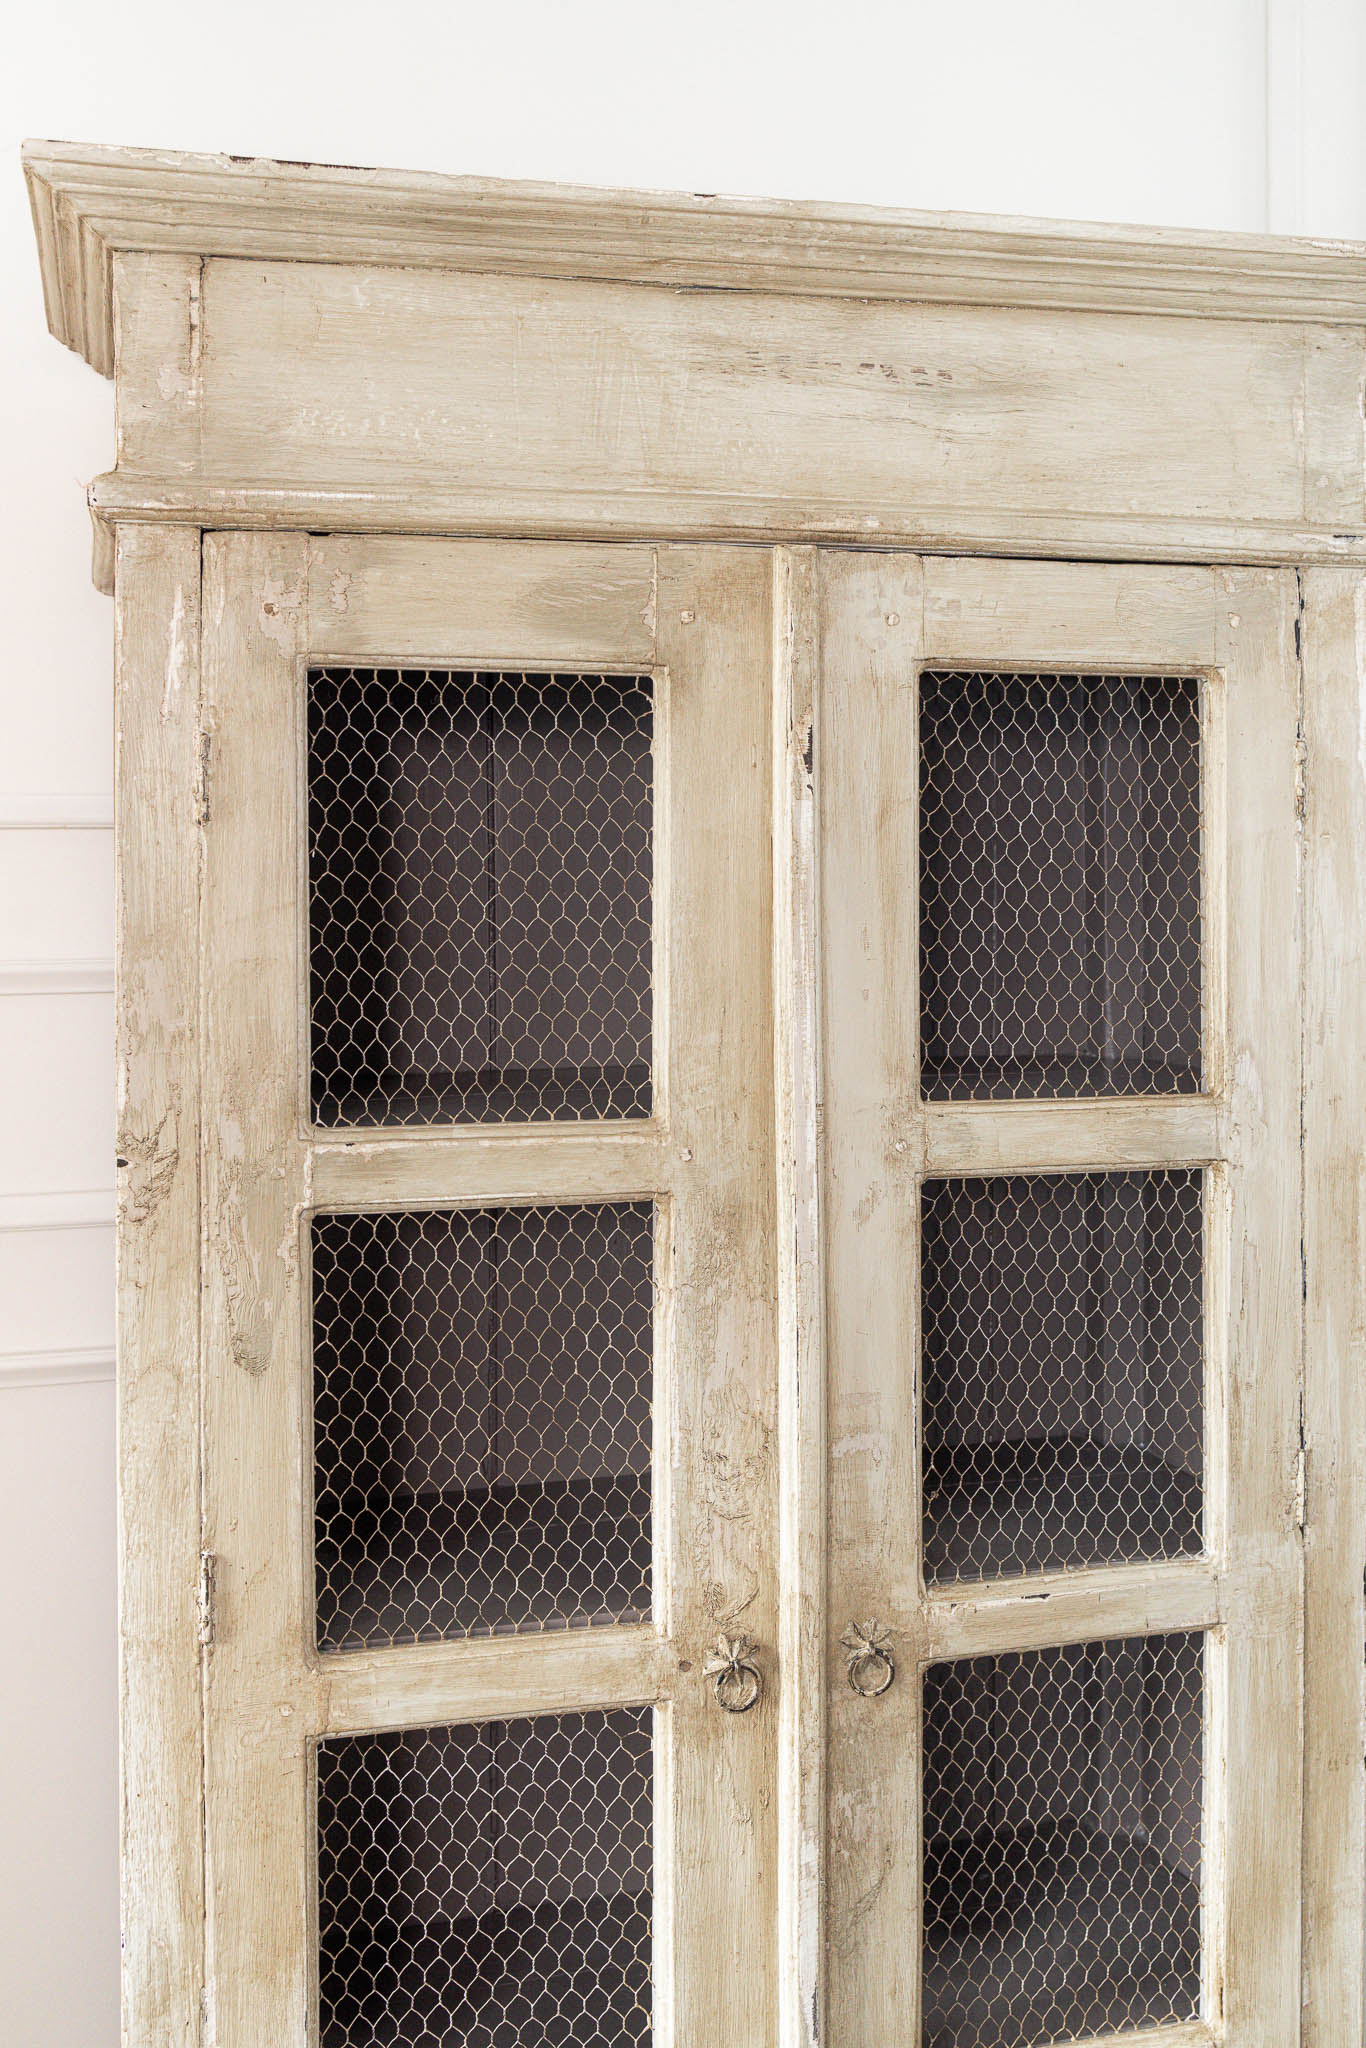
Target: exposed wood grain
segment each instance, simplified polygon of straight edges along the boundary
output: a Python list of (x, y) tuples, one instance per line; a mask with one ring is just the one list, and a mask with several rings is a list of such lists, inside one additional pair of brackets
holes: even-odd
[(925, 660), (937, 666), (1101, 668), (1108, 664), (1168, 667), (1208, 665), (1214, 658), (1214, 627), (1208, 572), (1139, 564), (1119, 570), (1110, 565), (1078, 566), (1064, 577), (1037, 563), (1003, 563), (988, 575), (973, 561), (936, 563), (925, 596)]
[(1118, 1168), (1207, 1163), (1223, 1156), (1223, 1105), (1212, 1099), (1192, 1097), (1183, 1099), (1094, 1101), (1063, 1103), (981, 1103), (925, 1106), (922, 1120), (924, 1169), (927, 1174)]
[(118, 800), (116, 809), (118, 1196), (117, 1255), (123, 2036), (128, 2048), (188, 2048), (199, 2042), (203, 1949), (201, 1678), (197, 1610), (200, 1550), (198, 933), (200, 854), (195, 798), (200, 748), (200, 561), (197, 535), (148, 529), (127, 532), (119, 541), (115, 687)]
[(203, 1083), (207, 1142), (204, 1157), (206, 1545), (216, 1558), (214, 1641), (208, 1653), (206, 1814), (212, 2038), (225, 2043), (306, 2040), (310, 2006), (309, 1691), (304, 1663), (306, 1623), (305, 1476), (307, 1408), (300, 1263), (304, 1149), (296, 1129), (298, 1014), (303, 970), (299, 947), (297, 773), (299, 755), (297, 662), (304, 649), (306, 537), (226, 536), (205, 539), (205, 697), (213, 736), (206, 826)]
[(607, 549), (553, 544), (523, 546), (378, 537), (317, 539), (312, 543), (308, 643), (311, 658), (481, 663), (648, 666), (653, 658), (654, 552), (645, 547)]
[[(778, 1665), (776, 1356), (771, 856), (773, 615), (772, 559), (763, 551), (660, 551), (657, 658), (667, 672), (664, 758), (660, 765), (661, 854), (656, 886), (664, 894), (666, 1114), (675, 1145), (698, 1166), (697, 1184), (673, 1194), (665, 1294), (668, 1395), (666, 1500), (672, 1565), (667, 1607), (670, 1636), (695, 1667), (675, 1691), (669, 1718), (669, 1883), (661, 1970), (666, 2040), (718, 2041), (732, 2034), (760, 2048), (776, 2031), (776, 1765)], [(759, 1707), (742, 1717), (720, 1712), (696, 1666), (717, 1631), (754, 1637), (768, 1682)]]
[(1345, 327), (1306, 327), (1301, 334), (1304, 351), (1304, 467), (1306, 521), (1342, 529), (1360, 527), (1363, 517), (1363, 488), (1366, 478), (1361, 446), (1360, 409), (1347, 402), (1353, 385), (1361, 392), (1366, 362), (1366, 332), (1360, 325)]
[(119, 254), (113, 264), (115, 332), (120, 373), (115, 386), (116, 439), (120, 463), (150, 440), (161, 451), (169, 473), (189, 477), (198, 469), (199, 437), (202, 425), (202, 354), (201, 259), (191, 255), (158, 254)]
[(1366, 1783), (1363, 1776), (1366, 1705), (1363, 1580), (1366, 1558), (1366, 1049), (1359, 1020), (1366, 977), (1366, 586), (1359, 574), (1314, 570), (1305, 578), (1303, 634), (1305, 696), (1306, 970), (1304, 1049), (1305, 1436), (1307, 1457), (1305, 1551), (1305, 2048), (1359, 2048), (1363, 2032), (1362, 1913), (1366, 1882)]
[[(921, 1517), (918, 1482), (919, 1273), (916, 934), (916, 693), (921, 640), (923, 566), (914, 557), (831, 555), (820, 562), (820, 696), (816, 743), (819, 764), (824, 1112), (822, 1207), (825, 1228), (830, 1528), (826, 1652), (829, 1741), (826, 1885), (829, 2038), (882, 2044), (919, 2039), (920, 1859), (918, 1628)], [(890, 1626), (902, 1675), (881, 1698), (860, 1698), (847, 1684), (840, 1635), (850, 1622), (870, 1617)]]
[(626, 1200), (653, 1196), (689, 1171), (655, 1124), (636, 1131), (562, 1125), (548, 1132), (469, 1133), (461, 1137), (408, 1135), (369, 1142), (357, 1139), (315, 1143), (309, 1152), (308, 1170), (314, 1204), (320, 1208), (411, 1206), (415, 1202)]
[(1300, 1913), (1297, 1873), (1301, 1818), (1301, 1562), (1295, 1484), (1300, 1382), (1299, 1265), (1298, 881), (1295, 752), (1298, 711), (1294, 578), (1248, 569), (1213, 578), (1219, 664), (1226, 679), (1228, 756), (1226, 1066), (1229, 1109), (1229, 1260), (1224, 1377), (1226, 1430), (1222, 1451), (1225, 1561), (1228, 1574), (1263, 1590), (1214, 1652), (1214, 1703), (1224, 1751), (1215, 1824), (1221, 1836), (1214, 1857), (1216, 1913), (1208, 1966), (1222, 1965), (1222, 2010), (1230, 2039), (1286, 2048), (1299, 2039)]
[(935, 1588), (924, 1606), (920, 1652), (924, 1662), (1080, 1641), (1156, 1633), (1172, 1629), (1212, 1627), (1224, 1619), (1228, 1597), (1218, 1567), (1206, 1560), (1184, 1560), (1156, 1566), (1133, 1566), (1054, 1574), (969, 1588)]
[(680, 1684), (679, 1657), (652, 1627), (566, 1631), (561, 1634), (361, 1652), (316, 1659), (314, 1724), (321, 1733), (353, 1732), (373, 1728), (418, 1727), (460, 1721), (666, 1700)]

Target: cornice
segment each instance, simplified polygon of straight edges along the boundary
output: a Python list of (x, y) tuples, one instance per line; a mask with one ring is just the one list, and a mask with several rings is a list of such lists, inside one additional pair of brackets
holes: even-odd
[(116, 250), (159, 250), (209, 257), (370, 263), (650, 284), (671, 288), (1366, 325), (1366, 244), (1060, 223), (693, 195), (645, 193), (35, 141), (23, 150), (51, 331), (105, 375), (113, 373), (111, 257)]

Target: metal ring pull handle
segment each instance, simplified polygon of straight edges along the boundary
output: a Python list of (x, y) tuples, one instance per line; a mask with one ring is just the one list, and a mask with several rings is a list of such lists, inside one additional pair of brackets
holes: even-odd
[(874, 1619), (863, 1623), (851, 1623), (840, 1639), (847, 1652), (847, 1674), (851, 1688), (864, 1697), (875, 1697), (887, 1691), (895, 1678), (895, 1664), (890, 1648), (891, 1632)]
[(758, 1645), (744, 1635), (731, 1640), (721, 1633), (703, 1663), (703, 1674), (713, 1678), (716, 1698), (723, 1710), (732, 1713), (744, 1713), (754, 1707), (763, 1692), (763, 1676), (753, 1656)]

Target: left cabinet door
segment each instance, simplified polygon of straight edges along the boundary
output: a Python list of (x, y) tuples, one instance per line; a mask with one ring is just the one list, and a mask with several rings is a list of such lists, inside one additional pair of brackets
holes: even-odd
[(762, 551), (226, 535), (205, 538), (202, 967), (204, 1545), (213, 1562), (205, 1660), (207, 2001), (217, 2048), (497, 2048), (497, 2044), (768, 2044), (774, 2036), (776, 1645), (769, 785), (772, 564)]

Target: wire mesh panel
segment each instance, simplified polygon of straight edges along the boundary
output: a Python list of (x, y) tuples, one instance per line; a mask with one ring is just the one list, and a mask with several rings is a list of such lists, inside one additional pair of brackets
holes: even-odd
[(922, 1188), (922, 1460), (925, 1573), (931, 1582), (1198, 1554), (1203, 1546), (1204, 1387), (1203, 1174), (1186, 1169), (928, 1180)]
[(323, 668), (309, 675), (308, 788), (313, 1116), (320, 1126), (645, 1116), (651, 1111), (653, 684), (648, 676)]
[(317, 1746), (320, 2048), (591, 2048), (634, 2048), (651, 2040), (652, 1817), (652, 1709), (637, 1707), (331, 1739)]
[(923, 2048), (1020, 2048), (1196, 2017), (1200, 2003), (1204, 1713), (1203, 1636), (1181, 1633), (974, 1658), (930, 1667), (924, 1679)]
[(1198, 1092), (1202, 1085), (1200, 685), (1194, 678), (930, 671), (920, 678), (920, 942), (922, 1087), (930, 1100)]
[(650, 1614), (654, 1210), (650, 1202), (596, 1205), (317, 1215), (312, 1224), (316, 1604), (318, 1645), (329, 1650), (440, 1638), (640, 1621)]

